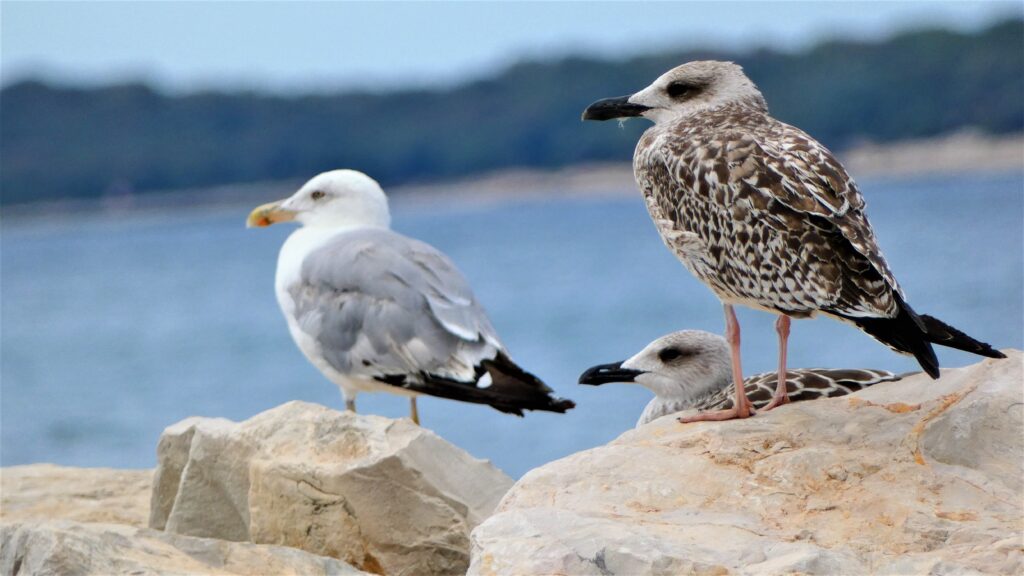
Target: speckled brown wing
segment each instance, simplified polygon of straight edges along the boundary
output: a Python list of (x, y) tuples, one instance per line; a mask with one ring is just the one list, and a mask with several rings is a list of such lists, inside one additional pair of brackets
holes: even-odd
[[(843, 396), (876, 384), (901, 380), (903, 376), (888, 371), (871, 369), (816, 369), (794, 369), (787, 372), (787, 388), (790, 401), (794, 402)], [(757, 410), (770, 403), (777, 381), (777, 373), (763, 373), (745, 379), (745, 390), (748, 398)], [(730, 409), (733, 404), (732, 389), (726, 389), (722, 393), (710, 398), (697, 408), (703, 410)]]
[(811, 215), (823, 217), (839, 229), (843, 237), (854, 249), (868, 260), (872, 266), (900, 296), (904, 297), (902, 290), (890, 269), (879, 247), (872, 228), (865, 214), (865, 202), (855, 182), (842, 165), (827, 148), (798, 128), (776, 121), (771, 126), (772, 135), (759, 143), (767, 165), (784, 175), (783, 195), (778, 200), (792, 209)]
[(863, 209), (864, 201), (843, 168), (825, 148), (793, 127), (770, 121), (744, 130), (681, 124), (671, 130), (644, 134), (634, 158), (635, 173), (653, 219), (666, 244), (680, 257), (684, 264), (722, 299), (765, 308), (798, 317), (824, 310), (848, 316), (891, 317), (898, 311), (894, 296), (900, 290), (877, 246)]

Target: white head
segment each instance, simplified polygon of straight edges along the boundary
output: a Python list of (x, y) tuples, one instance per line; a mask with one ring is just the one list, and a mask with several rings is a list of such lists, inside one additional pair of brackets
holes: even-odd
[(579, 383), (597, 385), (612, 382), (635, 382), (649, 389), (662, 399), (685, 399), (699, 397), (727, 386), (731, 376), (730, 351), (727, 342), (720, 336), (703, 331), (685, 330), (672, 333), (655, 340), (634, 356), (622, 362), (593, 366), (580, 376)]
[(291, 196), (283, 200), (259, 206), (248, 217), (247, 226), (268, 226), (274, 223), (293, 220), (307, 227), (342, 228), (387, 228), (391, 225), (387, 198), (377, 182), (365, 174), (352, 170), (342, 169), (322, 173), (311, 179)]
[(732, 62), (716, 61), (694, 61), (679, 66), (665, 73), (646, 88), (629, 96), (599, 100), (588, 107), (583, 114), (583, 120), (604, 120), (642, 116), (658, 124), (690, 116), (728, 104), (738, 103), (763, 112), (767, 112), (767, 106), (762, 95), (740, 66)]

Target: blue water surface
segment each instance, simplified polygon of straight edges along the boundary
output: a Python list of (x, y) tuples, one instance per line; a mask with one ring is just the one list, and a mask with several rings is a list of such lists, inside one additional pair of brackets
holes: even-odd
[[(241, 420), (295, 398), (341, 408), (340, 392), (305, 361), (291, 342), (272, 289), (276, 253), (290, 228), (244, 229), (245, 207), (234, 209), (84, 216), (76, 219), (5, 219), (0, 257), (0, 465), (41, 462), (83, 466), (152, 467), (156, 443), (164, 427), (193, 414)], [(590, 365), (624, 359), (658, 336), (683, 327), (722, 332), (721, 305), (662, 246), (638, 196), (607, 199), (561, 199), (475, 203), (392, 199), (395, 230), (427, 241), (449, 254), (464, 272), (516, 360), (579, 406), (566, 415), (531, 413), (521, 419), (481, 406), (430, 398), (420, 400), (423, 424), (476, 456), (490, 459), (513, 477), (547, 461), (609, 441), (633, 425), (650, 394), (634, 385), (577, 386), (577, 374)], [(914, 306), (1001, 348), (1024, 346), (1024, 232), (1024, 179), (1020, 173), (862, 182), (870, 216), (886, 256)], [(914, 360), (896, 355), (848, 325), (822, 319), (794, 322), (791, 339), (790, 366), (876, 367), (899, 371), (916, 369)], [(742, 309), (744, 364), (748, 372), (773, 370), (776, 354), (772, 315)], [(359, 410), (394, 417), (407, 416), (408, 401), (387, 395), (361, 395)], [(966, 365), (978, 358), (941, 348), (938, 355), (944, 366)]]

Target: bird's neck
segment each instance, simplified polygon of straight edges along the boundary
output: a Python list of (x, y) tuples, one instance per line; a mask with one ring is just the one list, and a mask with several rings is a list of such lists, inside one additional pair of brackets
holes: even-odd
[(704, 410), (716, 405), (726, 393), (725, 388), (729, 386), (728, 378), (720, 382), (720, 384), (705, 388), (694, 389), (689, 393), (679, 393), (668, 395), (658, 395), (648, 403), (637, 423), (638, 427), (657, 418), (686, 410), (697, 409)]
[(301, 226), (292, 232), (285, 242), (285, 246), (291, 245), (304, 247), (310, 250), (325, 242), (332, 237), (338, 234), (359, 229), (359, 227), (353, 227), (343, 226), (337, 227), (315, 226)]
[(732, 127), (749, 122), (762, 122), (768, 114), (767, 106), (762, 98), (758, 95), (722, 103), (712, 103), (704, 107), (695, 108), (684, 113), (657, 123), (656, 126), (665, 129), (676, 130), (680, 124), (685, 124), (691, 128), (705, 127), (710, 128), (725, 125)]
[(693, 407), (698, 405), (709, 397), (714, 395), (729, 385), (728, 379), (717, 379), (713, 381), (703, 381), (696, 385), (690, 385), (683, 387), (677, 387), (670, 392), (663, 391), (655, 396), (659, 401), (676, 405), (681, 405), (687, 408)]
[(301, 214), (298, 218), (302, 225), (300, 229), (324, 229), (339, 232), (365, 228), (384, 229), (390, 229), (390, 214), (386, 205), (364, 204), (349, 206), (340, 213), (336, 211), (325, 213), (312, 212)]
[(302, 262), (309, 253), (327, 243), (331, 238), (345, 231), (331, 228), (320, 227), (302, 226), (291, 233), (282, 246), (279, 253), (275, 285), (279, 292), (285, 289), (300, 278)]
[(275, 284), (278, 290), (283, 290), (300, 279), (302, 264), (308, 254), (326, 244), (332, 239), (344, 233), (370, 228), (385, 228), (387, 227), (360, 225), (342, 225), (328, 226), (306, 225), (300, 227), (291, 233), (282, 246), (279, 253)]

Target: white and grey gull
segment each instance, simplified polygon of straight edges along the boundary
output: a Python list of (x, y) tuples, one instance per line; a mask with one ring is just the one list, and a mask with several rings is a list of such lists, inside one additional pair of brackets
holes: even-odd
[(411, 418), (419, 424), (416, 396), (427, 395), (487, 405), (506, 413), (521, 415), (523, 410), (566, 411), (574, 406), (572, 401), (554, 397), (549, 386), (514, 363), (462, 274), (446, 255), (425, 243), (391, 231), (388, 200), (375, 179), (354, 170), (334, 170), (312, 178), (289, 198), (257, 207), (248, 217), (247, 226), (260, 227), (291, 220), (300, 224), (282, 246), (277, 263), (275, 291), (293, 340), (309, 361), (342, 390), (347, 410), (354, 410), (357, 393), (384, 392), (411, 397)]
[[(731, 62), (695, 61), (674, 68), (634, 95), (596, 101), (583, 112), (584, 121), (643, 117), (655, 122), (638, 141), (633, 160), (634, 174), (663, 243), (723, 302), (727, 338), (731, 347), (734, 407), (696, 415), (689, 421), (726, 419), (751, 416), (751, 403), (745, 398), (740, 357), (740, 328), (732, 306), (744, 305), (778, 314), (776, 328), (779, 350), (778, 383), (786, 382), (786, 357), (791, 318), (808, 318), (820, 313), (853, 324), (896, 352), (912, 355), (933, 379), (941, 374), (932, 343), (995, 358), (1004, 354), (931, 316), (915, 313), (886, 263), (865, 213), (865, 203), (855, 183), (832, 153), (809, 135), (770, 116), (764, 97), (739, 66)], [(787, 401), (786, 387), (780, 385), (765, 410)]]
[[(579, 378), (579, 384), (598, 385), (609, 383), (637, 383), (652, 391), (656, 396), (647, 405), (637, 423), (637, 427), (666, 415), (693, 409), (704, 411), (730, 409), (734, 404), (734, 395), (731, 386), (730, 348), (726, 340), (718, 335), (698, 330), (682, 330), (660, 337), (625, 361), (596, 365), (586, 370)], [(791, 402), (843, 396), (878, 383), (900, 380), (902, 376), (888, 371), (872, 369), (839, 369), (812, 368), (808, 369), (787, 369), (786, 387)], [(744, 383), (745, 395), (755, 409), (762, 408), (771, 401), (779, 374), (772, 372), (748, 377)]]

